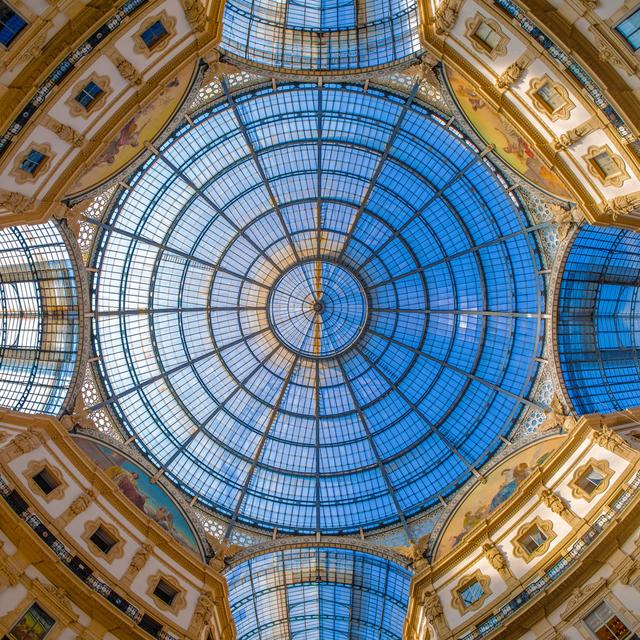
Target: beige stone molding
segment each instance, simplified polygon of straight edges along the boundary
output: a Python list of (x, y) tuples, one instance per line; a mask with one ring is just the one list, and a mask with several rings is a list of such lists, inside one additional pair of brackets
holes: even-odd
[(29, 452), (33, 451), (41, 447), (48, 441), (48, 435), (39, 429), (31, 428), (27, 428), (26, 430), (15, 435), (0, 451), (0, 462), (6, 463)]
[[(84, 529), (80, 537), (85, 543), (87, 547), (92, 554), (100, 557), (110, 563), (124, 555), (124, 539), (114, 524), (105, 521), (102, 517), (84, 522)], [(115, 542), (111, 548), (105, 552), (96, 545), (91, 538), (99, 529), (104, 529)]]
[(596, 444), (612, 452), (625, 457), (629, 452), (629, 446), (623, 438), (612, 430), (610, 427), (603, 423), (602, 422), (599, 429), (591, 431), (591, 440)]
[(215, 612), (217, 603), (215, 598), (210, 590), (203, 590), (200, 593), (191, 621), (189, 629), (189, 633), (195, 636), (199, 636), (203, 628), (210, 624), (210, 621)]
[(547, 506), (552, 512), (560, 516), (574, 528), (578, 528), (583, 522), (565, 503), (560, 496), (559, 496), (550, 489), (542, 485), (538, 492), (541, 502)]
[(184, 11), (188, 21), (193, 30), (197, 33), (203, 32), (206, 30), (208, 18), (206, 10), (201, 0), (180, 0)]
[[(493, 592), (490, 587), (490, 578), (478, 569), (472, 573), (464, 576), (459, 580), (451, 592), (451, 605), (462, 615), (468, 612), (482, 608), (485, 601)], [(474, 582), (478, 582), (484, 594), (474, 602), (468, 605), (463, 602), (460, 591)]]
[(634, 214), (640, 215), (640, 192), (616, 197), (606, 202), (602, 206), (602, 211), (605, 216), (616, 223), (620, 218)]
[(421, 600), (421, 605), (424, 617), (428, 624), (432, 625), (438, 635), (438, 638), (446, 639), (452, 637), (451, 630), (447, 623), (440, 598), (438, 594), (435, 590), (427, 590), (424, 594)]
[[(63, 498), (65, 492), (68, 487), (68, 483), (64, 479), (61, 471), (42, 458), (39, 460), (31, 460), (26, 468), (23, 472), (26, 482), (32, 492), (39, 496), (47, 502)], [(57, 485), (50, 493), (45, 493), (35, 481), (33, 477), (44, 470), (45, 470), (57, 481)]]
[[(477, 12), (475, 16), (468, 19), (465, 23), (466, 30), (465, 35), (471, 43), (474, 49), (478, 52), (489, 57), (492, 61), (501, 56), (506, 55), (507, 51), (507, 45), (510, 39), (504, 32), (500, 24), (495, 20)], [(476, 32), (479, 26), (483, 23), (490, 27), (499, 37), (498, 43), (495, 47), (491, 48), (476, 36)]]
[[(57, 154), (53, 153), (50, 143), (32, 143), (24, 149), (24, 151), (15, 157), (13, 162), (13, 166), (9, 173), (15, 180), (16, 184), (33, 183), (37, 181), (42, 175), (46, 174), (50, 167), (53, 159)], [(21, 168), (21, 165), (26, 158), (28, 154), (32, 150), (43, 154), (45, 157), (33, 174)]]
[[(530, 563), (534, 559), (545, 554), (548, 550), (552, 542), (557, 536), (553, 529), (553, 522), (550, 520), (544, 520), (537, 515), (534, 519), (527, 522), (520, 526), (512, 540), (513, 556), (523, 559), (526, 563)], [(534, 550), (530, 552), (522, 545), (522, 538), (535, 526), (545, 537), (544, 542)]]
[[(573, 497), (583, 499), (589, 502), (599, 495), (606, 492), (609, 486), (611, 478), (614, 473), (607, 460), (598, 460), (592, 457), (587, 462), (579, 467), (575, 470), (572, 480), (568, 483)], [(578, 483), (581, 478), (590, 468), (597, 470), (603, 477), (601, 483), (590, 493), (581, 488)]]
[(589, 133), (599, 128), (600, 124), (599, 120), (595, 117), (593, 117), (581, 124), (555, 138), (553, 143), (555, 149), (559, 151), (566, 150)]
[[(177, 579), (173, 576), (162, 571), (158, 571), (148, 577), (147, 582), (147, 588), (146, 593), (155, 603), (158, 608), (176, 615), (186, 606), (186, 599), (184, 589), (182, 589)], [(155, 595), (154, 591), (161, 580), (165, 582), (175, 589), (176, 593), (171, 604), (169, 604)]]

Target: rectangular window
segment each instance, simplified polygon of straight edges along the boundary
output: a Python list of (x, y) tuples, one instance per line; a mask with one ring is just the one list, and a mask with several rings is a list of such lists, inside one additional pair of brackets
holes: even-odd
[(543, 532), (539, 529), (537, 525), (535, 525), (525, 532), (525, 533), (520, 539), (520, 543), (527, 553), (532, 554), (541, 546), (546, 542), (547, 538)]
[(47, 635), (55, 623), (54, 619), (49, 616), (37, 603), (34, 603), (17, 622), (5, 637), (11, 640), (43, 640)]
[(576, 485), (586, 493), (590, 495), (601, 485), (604, 479), (604, 475), (599, 471), (590, 465), (579, 477), (576, 481)]
[(474, 579), (459, 590), (458, 593), (461, 601), (464, 607), (469, 607), (480, 599), (484, 594), (484, 590), (479, 582)]
[(603, 602), (584, 618), (584, 622), (592, 633), (600, 640), (629, 640), (636, 637), (621, 620), (616, 613), (606, 602)]
[(36, 175), (39, 168), (43, 162), (46, 158), (46, 155), (36, 150), (32, 149), (28, 153), (21, 163), (20, 166), (21, 169), (32, 175)]
[(177, 589), (164, 580), (160, 579), (157, 584), (155, 588), (153, 594), (168, 605), (172, 605), (175, 598), (178, 593)]
[(551, 82), (547, 81), (538, 89), (536, 93), (542, 103), (551, 114), (565, 106), (566, 100)]
[(98, 98), (98, 97), (104, 93), (101, 87), (91, 80), (75, 97), (74, 99), (88, 111)]
[(59, 486), (59, 482), (53, 475), (49, 469), (45, 467), (33, 476), (33, 479), (35, 483), (42, 491), (45, 495), (51, 494), (50, 493)]
[(603, 151), (592, 157), (591, 161), (597, 171), (601, 174), (603, 179), (609, 178), (620, 174), (620, 168), (608, 151)]
[(6, 47), (8, 47), (11, 43), (27, 25), (26, 21), (6, 3), (0, 0), (0, 43)]
[(160, 19), (152, 24), (144, 31), (140, 35), (143, 41), (148, 48), (151, 49), (155, 46), (164, 38), (168, 35), (168, 33), (164, 25)]
[(640, 8), (638, 8), (630, 15), (627, 18), (617, 25), (616, 30), (627, 42), (635, 52), (640, 48)]
[(90, 537), (91, 542), (101, 551), (107, 555), (117, 542), (117, 541), (103, 526), (99, 526), (96, 530)]
[(500, 44), (501, 35), (493, 29), (490, 25), (483, 21), (481, 21), (475, 30), (474, 37), (484, 46), (490, 51), (492, 51)]

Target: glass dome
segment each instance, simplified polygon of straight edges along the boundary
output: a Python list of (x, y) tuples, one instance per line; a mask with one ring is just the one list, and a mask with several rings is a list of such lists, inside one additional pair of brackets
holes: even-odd
[(221, 48), (226, 54), (243, 62), (283, 71), (307, 71), (320, 72), (361, 71), (376, 67), (388, 66), (415, 58), (421, 50), (418, 33), (418, 8), (416, 0), (389, 0), (383, 3), (373, 0), (228, 0), (225, 4)]
[(60, 412), (73, 378), (79, 345), (79, 322), (78, 295), (73, 265), (62, 234), (55, 221), (39, 225), (24, 225), (0, 230), (0, 406), (27, 413), (43, 413), (56, 415)]
[(558, 301), (557, 330), (557, 346), (564, 382), (576, 411), (582, 414), (620, 411), (640, 405), (640, 273), (640, 235), (636, 232), (624, 229), (587, 226), (580, 230), (574, 238), (565, 262)]
[(290, 84), (230, 94), (180, 127), (134, 175), (116, 199), (94, 255), (94, 338), (108, 397), (100, 406), (109, 404), (139, 448), (180, 487), (233, 523), (289, 532), (331, 534), (401, 524), (451, 492), (485, 462), (518, 420), (536, 377), (544, 329), (544, 284), (534, 231), (504, 179), (471, 142), (415, 99), (357, 85)]
[(353, 550), (320, 547), (314, 548), (288, 549), (266, 553), (241, 563), (226, 572), (231, 610), (236, 623), (238, 640), (264, 639), (277, 640), (366, 640), (376, 638), (386, 640), (401, 640), (404, 620), (408, 604), (411, 573), (399, 564), (371, 554)]

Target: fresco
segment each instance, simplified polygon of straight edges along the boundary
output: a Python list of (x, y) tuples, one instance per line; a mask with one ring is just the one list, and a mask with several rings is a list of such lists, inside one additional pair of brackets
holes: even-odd
[(187, 66), (170, 79), (158, 94), (146, 103), (140, 106), (133, 116), (116, 131), (111, 138), (106, 137), (101, 152), (90, 167), (82, 173), (71, 187), (71, 192), (75, 195), (86, 191), (102, 183), (125, 167), (143, 150), (145, 141), (152, 141), (163, 129), (181, 105), (192, 85), (194, 69)]
[(571, 196), (561, 181), (539, 157), (530, 145), (509, 122), (508, 120), (482, 98), (471, 83), (455, 70), (447, 68), (446, 73), (453, 94), (460, 108), (480, 136), (489, 144), (494, 143), (496, 153), (516, 171), (528, 180), (547, 192), (562, 199), (570, 200)]
[(530, 474), (537, 465), (541, 465), (557, 448), (564, 437), (560, 436), (546, 439), (523, 449), (501, 463), (489, 473), (486, 483), (478, 483), (461, 502), (444, 528), (437, 548), (436, 557), (440, 557), (453, 549), (474, 526), (487, 518), (502, 504), (517, 492), (519, 486)]
[(110, 478), (124, 495), (137, 507), (169, 533), (183, 545), (200, 555), (198, 544), (189, 524), (177, 506), (159, 485), (152, 483), (149, 474), (118, 451), (101, 443), (84, 438), (75, 438), (76, 443)]

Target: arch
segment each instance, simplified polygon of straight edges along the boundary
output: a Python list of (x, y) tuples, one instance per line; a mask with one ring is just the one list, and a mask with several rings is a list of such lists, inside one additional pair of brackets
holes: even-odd
[(637, 233), (623, 229), (585, 226), (576, 235), (566, 255), (559, 292), (557, 311), (557, 351), (562, 375), (569, 399), (579, 414), (613, 412), (640, 405), (640, 237)]
[(80, 342), (78, 290), (72, 260), (60, 229), (55, 221), (39, 225), (20, 226), (0, 230), (0, 405), (6, 408), (27, 413), (43, 413), (55, 415), (59, 413), (67, 396), (74, 377)]

